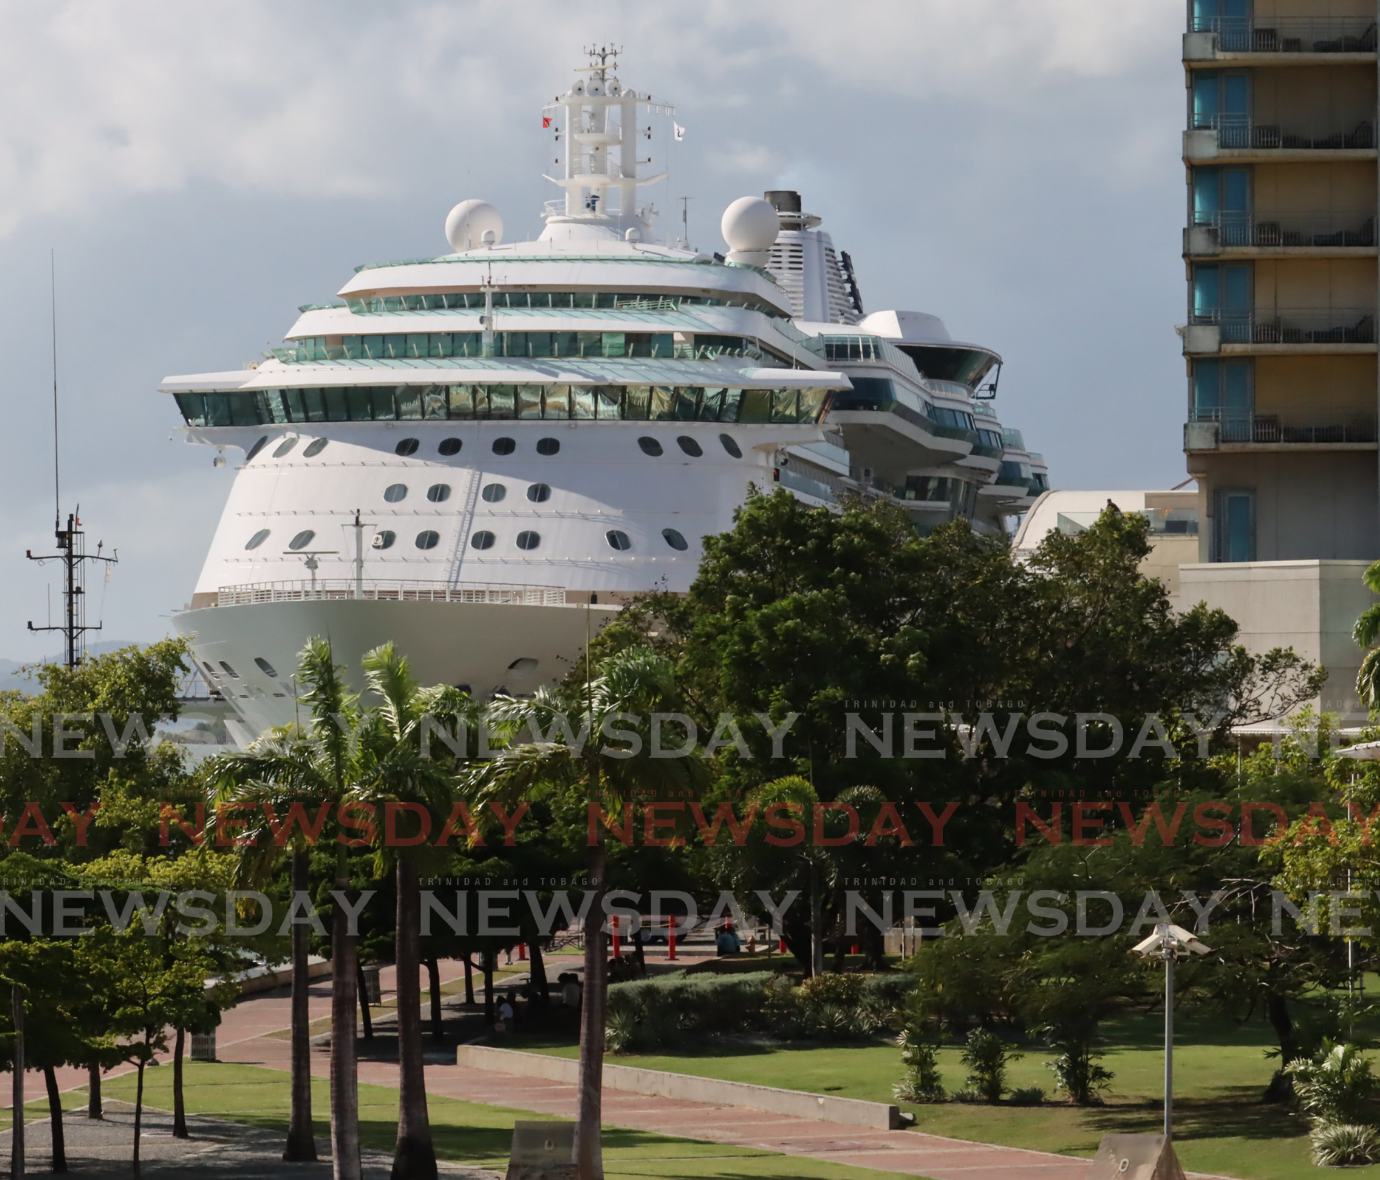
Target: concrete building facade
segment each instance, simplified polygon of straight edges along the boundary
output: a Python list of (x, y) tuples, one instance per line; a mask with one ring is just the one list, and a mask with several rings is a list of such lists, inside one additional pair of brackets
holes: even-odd
[(1188, 108), (1182, 148), (1186, 174), (1186, 322), (1180, 327), (1187, 372), (1186, 458), (1199, 487), (1200, 530), (1197, 562), (1182, 569), (1182, 597), (1224, 607), (1241, 623), (1243, 641), (1255, 649), (1284, 644), (1326, 664), (1331, 672), (1322, 705), (1337, 710), (1355, 708), (1353, 679), (1361, 656), (1348, 637), (1357, 612), (1371, 599), (1358, 580), (1366, 565), (1380, 558), (1380, 473), (1377, 469), (1377, 167), (1377, 6), (1374, 0), (1189, 0), (1183, 46)]

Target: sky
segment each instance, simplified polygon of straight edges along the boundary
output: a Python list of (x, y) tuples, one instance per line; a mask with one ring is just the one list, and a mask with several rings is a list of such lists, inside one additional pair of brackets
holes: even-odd
[(866, 309), (903, 308), (940, 314), (955, 337), (995, 347), (1006, 359), (996, 410), (1047, 458), (1056, 488), (1167, 488), (1185, 479), (1181, 440), (1186, 380), (1175, 325), (1184, 321), (1181, 0), (759, 0), (586, 4), (528, 1), (183, 0), (0, 0), (0, 346), (4, 351), (0, 478), (0, 658), (34, 660), (59, 649), (51, 637), (26, 631), (58, 608), (56, 566), (29, 563), (24, 552), (51, 553), (54, 506), (50, 259), (55, 271), (62, 502), (120, 564), (89, 582), (89, 622), (104, 621), (101, 639), (155, 640), (188, 600), (234, 473), (183, 441), (174, 404), (156, 388), (165, 375), (240, 367), (282, 341), (301, 304), (330, 301), (360, 263), (447, 253), (443, 218), (458, 200), (479, 196), (503, 212), (507, 241), (537, 233), (541, 203), (559, 194), (540, 177), (546, 159), (539, 109), (572, 81), (589, 43), (618, 44), (622, 83), (674, 104), (685, 135), (653, 200), (675, 220), (687, 195), (692, 243), (722, 251), (718, 216), (733, 198), (794, 188), (855, 263)]

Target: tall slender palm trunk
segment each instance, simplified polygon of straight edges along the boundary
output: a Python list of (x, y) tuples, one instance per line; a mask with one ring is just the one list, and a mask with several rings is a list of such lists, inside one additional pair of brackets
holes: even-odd
[(391, 1180), (436, 1180), (437, 1169), (428, 1116), (424, 1074), (420, 994), (419, 887), (417, 870), (414, 862), (401, 852), (397, 860), (396, 979), (399, 1070), (399, 1120)]
[[(355, 1031), (356, 985), (355, 980), (356, 939), (348, 933), (349, 923), (344, 907), (337, 902), (333, 917), (332, 946), (332, 992), (330, 1086), (333, 1180), (362, 1180), (358, 1120), (358, 1088)], [(337, 871), (336, 890), (343, 898), (349, 890), (349, 881), (342, 857)]]
[(601, 833), (589, 850), (588, 869), (594, 895), (584, 921), (584, 982), (581, 1017), (578, 1089), (574, 1139), (577, 1180), (603, 1180), (601, 1132), (602, 1065), (603, 1061), (607, 972), (605, 937), (603, 929), (603, 901), (605, 890), (606, 850)]
[[(296, 1162), (315, 1161), (317, 1156), (312, 1123), (308, 957), (308, 926), (299, 922), (292, 929), (291, 1042), (290, 1118), (283, 1159)], [(292, 859), (292, 886), (295, 898), (306, 899), (309, 889), (310, 853), (305, 849), (296, 849)]]

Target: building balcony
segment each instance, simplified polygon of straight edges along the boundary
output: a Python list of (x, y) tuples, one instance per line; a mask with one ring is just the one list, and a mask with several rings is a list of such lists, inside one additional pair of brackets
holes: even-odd
[(1309, 406), (1300, 410), (1265, 414), (1255, 411), (1194, 407), (1185, 428), (1185, 452), (1232, 450), (1292, 450), (1300, 448), (1367, 450), (1376, 448), (1376, 415), (1350, 407), (1329, 407)]
[(1191, 258), (1227, 256), (1251, 257), (1294, 254), (1320, 256), (1376, 253), (1375, 216), (1327, 212), (1271, 214), (1256, 211), (1200, 213), (1193, 214), (1194, 223), (1184, 231), (1184, 256)]
[(1183, 137), (1183, 158), (1189, 163), (1205, 161), (1277, 162), (1294, 160), (1375, 159), (1376, 138), (1374, 122), (1367, 114), (1353, 117), (1314, 121), (1302, 120), (1285, 124), (1257, 121), (1248, 117), (1220, 117), (1210, 125), (1195, 127), (1185, 131)]
[(1254, 65), (1310, 65), (1322, 60), (1331, 64), (1350, 58), (1373, 61), (1377, 50), (1377, 26), (1373, 17), (1308, 16), (1304, 17), (1219, 17), (1194, 19), (1183, 39), (1183, 60), (1189, 66), (1248, 60)]
[(1193, 314), (1189, 324), (1182, 330), (1185, 356), (1225, 353), (1323, 352), (1344, 351), (1374, 352), (1376, 343), (1374, 310), (1353, 308), (1304, 309), (1270, 308), (1246, 312), (1224, 311), (1200, 311)]

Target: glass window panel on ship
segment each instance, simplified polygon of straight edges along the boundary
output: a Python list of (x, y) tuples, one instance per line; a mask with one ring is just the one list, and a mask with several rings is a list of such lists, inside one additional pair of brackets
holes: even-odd
[[(760, 311), (775, 318), (784, 318), (785, 312), (746, 292), (726, 294), (724, 298), (681, 294), (625, 293), (602, 291), (494, 291), (492, 296), (494, 309), (674, 311), (683, 306), (741, 307)], [(432, 293), (347, 299), (344, 304), (355, 314), (375, 314), (461, 310), (483, 310), (486, 304), (485, 293), (481, 291)]]
[[(721, 356), (760, 358), (766, 355), (789, 366), (792, 359), (755, 338), (721, 334), (695, 333), (692, 342), (678, 345), (671, 332), (544, 331), (495, 331), (492, 356), (526, 359), (627, 358), (664, 359), (711, 358)], [(310, 363), (339, 360), (478, 358), (485, 356), (482, 332), (469, 331), (452, 333), (392, 333), (300, 338), (270, 352), (271, 356), (288, 363)]]
[(453, 385), (402, 385), (263, 390), (228, 393), (176, 393), (177, 404), (188, 425), (202, 427), (248, 426), (323, 421), (353, 422), (435, 420), (647, 420), (736, 423), (816, 423), (829, 403), (830, 391), (822, 388), (749, 390), (720, 387), (637, 385), (576, 386), (572, 385), (457, 384)]

